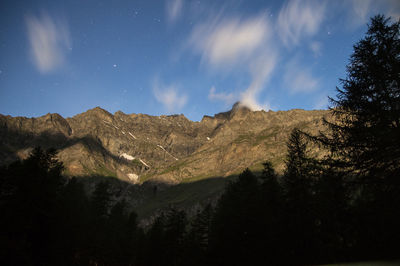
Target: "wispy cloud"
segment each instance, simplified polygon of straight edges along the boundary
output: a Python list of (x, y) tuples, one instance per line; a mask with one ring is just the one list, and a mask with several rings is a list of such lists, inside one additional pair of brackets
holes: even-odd
[(233, 104), (239, 98), (232, 93), (216, 92), (216, 90), (214, 86), (210, 89), (208, 96), (209, 99), (214, 101), (215, 100), (224, 102), (226, 106), (229, 106)]
[(299, 44), (300, 40), (303, 38), (312, 36), (317, 33), (325, 17), (326, 4), (325, 1), (305, 0), (306, 1), (296, 0), (291, 0), (281, 9), (278, 16), (277, 27), (278, 33), (282, 41), (287, 48)]
[(369, 21), (371, 16), (378, 14), (383, 14), (388, 17), (392, 17), (393, 21), (396, 21), (400, 19), (400, 1), (396, 0), (382, 0), (378, 1), (368, 0), (342, 0), (342, 5), (343, 11), (347, 15), (347, 19), (346, 24), (348, 30), (354, 30), (361, 26), (365, 26)]
[(311, 69), (303, 66), (299, 63), (297, 59), (293, 59), (289, 61), (286, 67), (286, 71), (283, 78), (284, 84), (289, 90), (292, 93), (306, 93), (314, 91), (318, 88), (319, 84), (319, 80), (313, 77)]
[[(193, 49), (202, 56), (202, 61), (219, 70), (225, 70), (240, 69), (246, 71), (251, 77), (251, 83), (240, 95), (240, 101), (251, 109), (258, 110), (263, 108), (257, 99), (261, 90), (263, 89), (275, 66), (277, 55), (277, 51), (274, 47), (272, 39), (273, 31), (272, 23), (268, 20), (266, 16), (257, 16), (246, 19), (241, 19), (237, 17), (233, 17), (222, 19), (218, 17), (205, 22), (195, 27), (190, 37), (189, 42)], [(215, 94), (215, 88), (213, 94)]]
[(28, 37), (30, 44), (30, 50), (32, 58), (38, 70), (42, 73), (47, 73), (56, 69), (64, 64), (67, 51), (71, 48), (71, 39), (66, 21), (52, 19), (48, 14), (44, 13), (42, 15), (37, 17), (33, 16), (26, 16), (26, 22), (28, 33)]
[(372, 1), (373, 0), (352, 0), (352, 5), (354, 14), (358, 17), (365, 21), (369, 18), (367, 18), (369, 12)]
[(311, 50), (316, 57), (321, 56), (322, 44), (320, 42), (314, 41), (312, 43), (311, 41), (310, 48)]
[(397, 0), (383, 0), (379, 1), (367, 0), (353, 0), (345, 2), (349, 5), (348, 8), (349, 12), (348, 13), (352, 28), (353, 27), (357, 27), (368, 23), (370, 16), (377, 13), (381, 13), (392, 17), (396, 22), (400, 17), (400, 2)]
[(191, 35), (189, 42), (192, 47), (198, 52), (202, 54), (203, 60), (205, 60), (212, 65), (219, 66), (234, 64), (240, 61), (248, 59), (264, 42), (266, 38), (270, 35), (271, 31), (270, 27), (266, 20), (263, 16), (256, 17), (246, 20), (241, 20), (238, 18), (232, 18), (218, 22), (211, 20), (195, 27)]
[(188, 98), (186, 94), (180, 92), (177, 86), (175, 85), (171, 85), (167, 86), (161, 85), (156, 81), (153, 86), (153, 94), (158, 102), (162, 103), (168, 112), (175, 112), (181, 109), (186, 105), (187, 101)]
[(241, 103), (253, 110), (259, 110), (263, 109), (265, 110), (269, 110), (269, 104), (265, 105), (261, 105), (258, 100), (259, 94), (264, 88), (272, 74), (275, 68), (277, 61), (277, 53), (271, 50), (271, 51), (266, 50), (252, 61), (249, 67), (250, 72), (252, 77), (252, 81), (250, 85), (241, 95)]
[[(242, 104), (254, 110), (269, 109), (271, 104), (260, 97), (261, 92), (268, 87), (269, 81), (274, 74), (278, 64), (287, 64), (283, 78), (283, 82), (289, 89), (289, 93), (306, 93), (319, 89), (319, 80), (313, 76), (311, 67), (304, 67), (299, 60), (289, 60), (288, 64), (280, 52), (285, 49), (291, 49), (305, 40), (316, 57), (321, 55), (321, 43), (313, 39), (320, 29), (326, 18), (327, 1), (307, 0), (291, 0), (286, 2), (280, 10), (276, 20), (266, 15), (267, 11), (260, 15), (246, 17), (224, 16), (223, 12), (218, 13), (195, 26), (188, 40), (189, 47), (196, 53), (201, 56), (201, 62), (214, 70), (214, 73), (219, 71), (235, 73), (239, 70), (250, 76), (250, 81), (248, 86), (242, 90), (238, 97)], [(227, 94), (219, 95), (213, 87), (209, 95), (210, 100), (220, 99), (225, 102), (232, 98)]]
[(183, 0), (169, 0), (166, 2), (166, 6), (167, 18), (169, 22), (175, 22), (180, 16), (182, 12), (183, 8)]
[(368, 22), (369, 16), (371, 9), (372, 5), (371, 7), (372, 0), (351, 0), (350, 2), (351, 8), (349, 9), (350, 11), (350, 17), (351, 23), (353, 27), (357, 27), (364, 24)]
[(391, 16), (394, 21), (398, 21), (400, 18), (400, 1), (396, 0), (386, 0), (387, 4), (387, 12), (388, 16)]

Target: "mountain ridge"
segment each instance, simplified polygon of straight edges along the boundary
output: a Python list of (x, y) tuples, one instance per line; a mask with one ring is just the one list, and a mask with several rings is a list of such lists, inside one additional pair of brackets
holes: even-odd
[(16, 117), (0, 115), (0, 135), (2, 139), (0, 146), (0, 158), (3, 163), (25, 158), (34, 146), (53, 147), (59, 150), (58, 156), (65, 166), (65, 174), (71, 176), (84, 176), (95, 175), (112, 176), (128, 182), (139, 183), (150, 181), (175, 184), (189, 180), (196, 180), (213, 176), (228, 176), (239, 172), (248, 167), (256, 167), (266, 160), (271, 160), (279, 171), (282, 167), (286, 140), (292, 128), (298, 127), (317, 133), (323, 126), (320, 119), (329, 117), (330, 112), (323, 110), (308, 111), (297, 109), (286, 111), (253, 111), (237, 102), (229, 111), (217, 113), (213, 116), (204, 115), (201, 121), (191, 121), (182, 114), (154, 116), (143, 114), (128, 114), (118, 111), (113, 114), (100, 107), (93, 108), (72, 117), (64, 118), (55, 112), (36, 118)]

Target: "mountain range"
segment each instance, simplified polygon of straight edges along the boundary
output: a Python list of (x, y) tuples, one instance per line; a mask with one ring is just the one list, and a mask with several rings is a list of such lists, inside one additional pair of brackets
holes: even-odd
[[(293, 128), (297, 128), (315, 134), (324, 127), (321, 118), (330, 119), (331, 115), (328, 110), (318, 110), (308, 111), (297, 109), (286, 111), (253, 111), (237, 102), (231, 110), (210, 116), (204, 116), (200, 122), (191, 121), (183, 115), (170, 115), (152, 116), (144, 114), (126, 114), (120, 111), (112, 114), (99, 107), (94, 108), (70, 118), (64, 118), (58, 114), (48, 114), (37, 118), (15, 117), (0, 115), (0, 164), (8, 164), (15, 160), (26, 158), (35, 146), (58, 149), (58, 159), (64, 163), (64, 175), (80, 177), (113, 177), (122, 181), (129, 187), (136, 190), (130, 193), (135, 200), (133, 206), (144, 202), (151, 205), (170, 204), (172, 195), (172, 203), (198, 200), (194, 194), (199, 194), (201, 199), (206, 199), (221, 191), (228, 177), (234, 176), (247, 168), (259, 172), (262, 168), (262, 163), (269, 160), (278, 172), (283, 172), (286, 153), (286, 141)], [(150, 201), (157, 201), (149, 204), (150, 189), (155, 183), (161, 188), (156, 198), (152, 197)], [(311, 152), (316, 153), (320, 152), (316, 146)]]

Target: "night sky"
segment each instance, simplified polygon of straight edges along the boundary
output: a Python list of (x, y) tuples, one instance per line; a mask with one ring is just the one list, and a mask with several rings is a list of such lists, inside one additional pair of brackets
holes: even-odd
[(324, 109), (328, 106), (327, 96), (335, 96), (335, 87), (340, 85), (339, 78), (345, 78), (345, 67), (352, 52), (352, 46), (365, 35), (370, 17), (379, 13), (396, 19), (400, 18), (400, 1), (391, 0), (291, 1), (185, 1), (181, 0), (159, 1), (146, 1), (34, 0), (1, 0), (0, 5), (0, 113), (6, 115), (36, 117), (50, 112), (69, 117), (94, 107), (99, 106), (113, 113), (120, 110), (126, 113), (144, 113), (153, 115), (182, 113), (191, 120), (199, 121), (205, 114), (211, 115), (230, 109), (231, 105), (239, 100), (255, 110)]

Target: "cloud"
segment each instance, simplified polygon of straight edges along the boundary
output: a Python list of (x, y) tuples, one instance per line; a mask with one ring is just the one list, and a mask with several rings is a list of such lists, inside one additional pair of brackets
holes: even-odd
[(354, 14), (359, 18), (360, 18), (364, 21), (367, 21), (368, 18), (367, 18), (370, 8), (372, 1), (373, 0), (352, 0), (352, 6)]
[(210, 100), (214, 100), (221, 101), (225, 103), (225, 105), (229, 106), (233, 104), (237, 99), (237, 97), (232, 93), (222, 93), (224, 92), (217, 93), (215, 88), (214, 86), (210, 89), (208, 97)]
[(153, 94), (158, 102), (162, 103), (169, 113), (170, 112), (174, 112), (179, 110), (185, 106), (188, 98), (186, 94), (181, 94), (178, 89), (177, 86), (173, 85), (167, 86), (160, 86), (157, 81), (153, 86)]
[(182, 12), (183, 6), (183, 0), (168, 0), (166, 4), (167, 18), (169, 22), (174, 22), (178, 19)]
[(320, 42), (317, 42), (315, 41), (310, 44), (310, 48), (313, 53), (315, 57), (321, 56), (321, 54), (322, 46)]
[(317, 33), (325, 17), (325, 13), (326, 5), (325, 1), (319, 1), (307, 0), (303, 1), (299, 0), (290, 0), (279, 12), (277, 23), (277, 28), (279, 36), (286, 47), (291, 47), (297, 45), (302, 38), (312, 36)]
[(28, 33), (28, 37), (30, 44), (30, 50), (34, 63), (39, 71), (42, 73), (48, 73), (58, 68), (64, 64), (67, 51), (71, 48), (71, 41), (68, 27), (65, 21), (57, 20), (59, 21), (53, 20), (48, 14), (44, 13), (40, 17), (31, 16), (27, 16), (26, 22)]
[(349, 4), (351, 5), (350, 10), (349, 8), (350, 12), (349, 14), (352, 27), (357, 27), (361, 25), (363, 25), (368, 22), (369, 16), (372, 6), (371, 7), (372, 0), (351, 0)]
[(289, 89), (291, 93), (306, 93), (314, 91), (319, 87), (319, 81), (315, 78), (312, 75), (311, 69), (300, 65), (296, 59), (289, 61), (286, 67), (286, 71), (284, 75), (283, 79), (285, 86)]
[[(245, 19), (241, 19), (237, 17), (224, 18), (218, 17), (207, 21), (195, 27), (189, 39), (189, 44), (193, 50), (202, 56), (202, 61), (218, 70), (235, 70), (239, 69), (246, 72), (250, 75), (251, 79), (250, 85), (240, 94), (240, 100), (242, 104), (254, 110), (258, 110), (263, 109), (263, 105), (258, 103), (259, 94), (264, 88), (275, 67), (277, 58), (278, 50), (274, 49), (273, 32), (273, 28), (271, 23), (266, 16), (261, 15)], [(232, 94), (228, 95), (215, 92), (215, 88), (211, 88), (209, 99), (212, 100), (218, 99), (227, 102), (235, 98)]]
[(253, 110), (269, 110), (269, 104), (263, 106), (258, 103), (259, 94), (264, 88), (269, 79), (272, 75), (272, 73), (275, 68), (277, 61), (277, 56), (276, 52), (270, 51), (264, 51), (264, 53), (259, 55), (250, 65), (250, 72), (252, 77), (252, 81), (249, 87), (243, 92), (242, 92), (240, 101), (244, 105)]
[(393, 21), (398, 21), (400, 18), (400, 2), (397, 0), (386, 0), (387, 4), (387, 12), (388, 16), (391, 16)]
[(271, 33), (270, 27), (267, 21), (263, 16), (256, 17), (246, 20), (241, 20), (237, 18), (233, 18), (226, 20), (216, 22), (212, 20), (197, 26), (193, 31), (190, 38), (189, 43), (194, 49), (202, 55), (203, 59), (214, 66), (225, 66), (238, 63), (239, 59), (242, 62), (250, 57), (265, 41)]
[(347, 16), (347, 20), (346, 25), (348, 30), (354, 30), (361, 26), (365, 26), (368, 22), (369, 24), (370, 17), (376, 14), (383, 14), (387, 17), (391, 16), (394, 22), (400, 19), (400, 1), (396, 0), (382, 0), (378, 1), (368, 0), (342, 0), (342, 6), (345, 11)]

